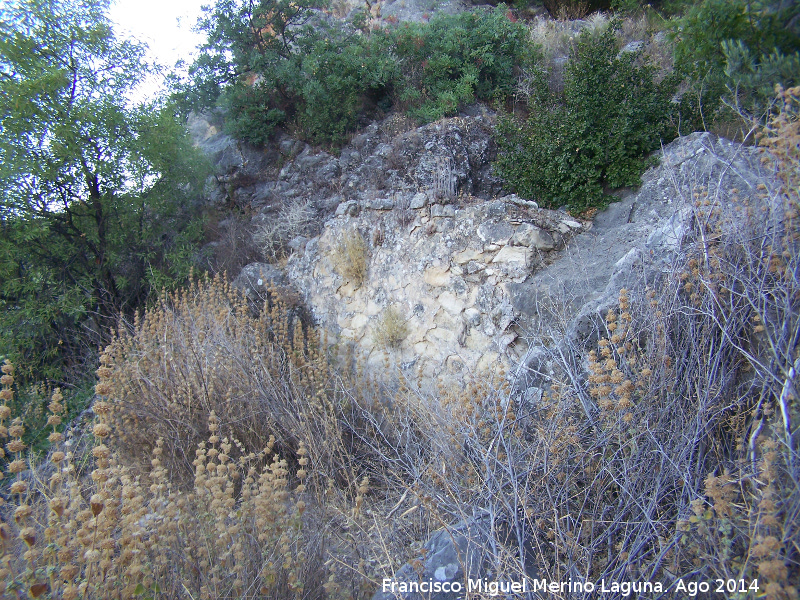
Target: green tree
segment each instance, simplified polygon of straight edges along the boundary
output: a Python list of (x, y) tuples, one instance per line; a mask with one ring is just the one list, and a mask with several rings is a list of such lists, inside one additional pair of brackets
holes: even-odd
[(800, 37), (797, 30), (800, 17), (800, 4), (783, 0), (705, 0), (691, 6), (684, 15), (673, 20), (672, 35), (676, 70), (687, 78), (690, 88), (682, 95), (682, 103), (693, 112), (692, 128), (708, 128), (718, 115), (723, 99), (756, 114), (765, 111), (774, 94), (773, 88), (777, 82), (789, 87), (797, 81), (797, 75), (793, 68), (794, 55), (800, 50)]
[(196, 61), (189, 67), (189, 81), (177, 85), (177, 96), (184, 110), (210, 107), (219, 102), (228, 109), (227, 126), (234, 135), (255, 144), (265, 144), (275, 127), (293, 115), (297, 97), (293, 82), (299, 81), (302, 55), (298, 50), (305, 39), (314, 37), (313, 29), (309, 24), (314, 9), (324, 7), (328, 0), (217, 0), (213, 6), (204, 7), (205, 14), (197, 25), (208, 36)]
[(156, 103), (137, 105), (128, 100), (131, 91), (147, 70), (142, 45), (116, 39), (107, 17), (108, 0), (17, 0), (0, 9), (0, 239), (0, 348), (17, 362), (45, 376), (59, 376), (64, 359), (75, 356), (84, 339), (78, 332), (78, 324), (92, 322), (96, 331), (114, 324), (118, 314), (131, 314), (155, 290), (186, 277), (200, 224), (191, 218), (205, 170), (169, 106)]

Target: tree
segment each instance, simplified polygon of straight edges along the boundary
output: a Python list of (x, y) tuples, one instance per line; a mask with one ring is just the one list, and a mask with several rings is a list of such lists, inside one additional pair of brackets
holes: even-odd
[(208, 35), (198, 59), (189, 67), (189, 84), (177, 84), (179, 101), (185, 110), (208, 108), (219, 102), (228, 109), (227, 126), (239, 138), (257, 144), (265, 144), (275, 127), (291, 117), (298, 99), (296, 85), (299, 80), (303, 53), (300, 46), (307, 51), (317, 36), (309, 23), (316, 9), (326, 6), (329, 0), (217, 0), (213, 6), (204, 8), (205, 13), (197, 27)]
[(108, 0), (16, 0), (0, 10), (0, 326), (0, 351), (33, 368), (49, 367), (39, 374), (59, 375), (58, 363), (77, 349), (84, 337), (74, 333), (89, 318), (97, 331), (114, 324), (118, 313), (130, 314), (166, 283), (181, 281), (188, 272), (200, 222), (192, 218), (192, 203), (203, 183), (204, 169), (172, 109), (164, 103), (134, 104), (127, 98), (147, 69), (141, 44), (116, 39), (107, 16)]

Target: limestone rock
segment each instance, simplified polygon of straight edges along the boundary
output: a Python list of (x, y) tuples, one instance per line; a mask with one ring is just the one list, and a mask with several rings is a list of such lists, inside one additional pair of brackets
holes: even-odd
[[(422, 570), (410, 562), (404, 565), (389, 580), (387, 592), (381, 587), (371, 600), (454, 600), (464, 594), (438, 592), (430, 594), (426, 593), (421, 594), (413, 592), (402, 593), (398, 584), (415, 581), (456, 582), (466, 587), (466, 578), (478, 579), (485, 573), (486, 545), (481, 543), (487, 537), (475, 522), (459, 524), (448, 529), (442, 529), (433, 534), (424, 545), (424, 552), (421, 557)], [(396, 584), (393, 592), (391, 586), (391, 581)]]

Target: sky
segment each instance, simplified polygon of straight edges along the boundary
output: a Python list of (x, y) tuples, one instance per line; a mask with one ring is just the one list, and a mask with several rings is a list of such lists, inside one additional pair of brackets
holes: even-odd
[[(149, 59), (171, 69), (179, 59), (183, 59), (190, 64), (195, 48), (205, 40), (202, 35), (192, 31), (201, 13), (201, 6), (214, 4), (213, 0), (117, 0), (111, 4), (109, 16), (116, 25), (115, 33), (121, 38), (132, 37), (147, 44), (149, 48)], [(160, 88), (159, 79), (151, 79), (141, 82), (136, 94), (143, 99), (154, 96)]]

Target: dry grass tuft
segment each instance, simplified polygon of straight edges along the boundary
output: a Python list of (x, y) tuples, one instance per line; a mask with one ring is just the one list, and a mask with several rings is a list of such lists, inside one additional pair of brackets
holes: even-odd
[(386, 348), (398, 348), (408, 334), (408, 328), (405, 320), (396, 306), (390, 306), (381, 314), (376, 325), (374, 333), (374, 340), (377, 344)]
[(331, 257), (334, 267), (342, 278), (356, 287), (360, 287), (364, 282), (367, 272), (367, 245), (359, 230), (355, 229), (344, 233), (342, 238), (333, 251)]

